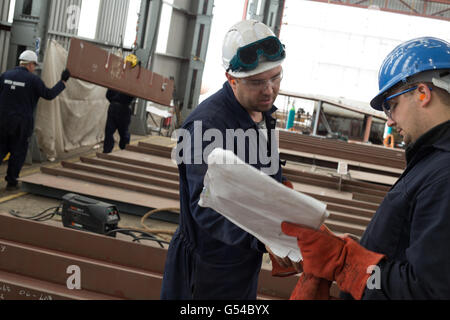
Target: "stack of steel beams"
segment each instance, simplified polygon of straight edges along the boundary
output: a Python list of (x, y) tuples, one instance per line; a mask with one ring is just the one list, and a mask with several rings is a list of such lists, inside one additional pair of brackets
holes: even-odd
[(317, 155), (321, 155), (349, 161), (376, 165), (388, 168), (405, 169), (406, 164), (404, 151), (400, 149), (393, 149), (377, 146), (353, 143), (348, 143), (343, 141), (312, 136), (304, 135), (299, 133), (284, 131), (280, 131), (280, 148), (284, 150), (295, 151)]
[[(167, 250), (146, 244), (141, 244), (85, 232), (68, 229), (62, 227), (20, 219), (0, 213), (0, 300), (110, 300), (121, 299), (144, 300), (159, 300)], [(280, 278), (272, 278), (271, 271), (263, 268), (260, 274), (258, 293), (258, 299), (288, 299), (296, 284), (298, 277)]]

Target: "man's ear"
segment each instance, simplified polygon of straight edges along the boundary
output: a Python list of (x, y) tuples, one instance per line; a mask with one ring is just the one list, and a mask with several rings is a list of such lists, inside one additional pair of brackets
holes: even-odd
[(228, 73), (226, 73), (226, 76), (228, 81), (233, 88), (236, 84), (236, 80)]
[(418, 97), (422, 105), (423, 103), (424, 105), (429, 103), (431, 99), (431, 91), (427, 85), (425, 84), (420, 84), (418, 89), (419, 93), (419, 97)]

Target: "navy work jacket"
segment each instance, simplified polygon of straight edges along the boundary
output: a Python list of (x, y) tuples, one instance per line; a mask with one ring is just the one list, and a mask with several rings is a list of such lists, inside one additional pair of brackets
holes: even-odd
[(65, 88), (64, 82), (60, 81), (51, 89), (47, 88), (43, 81), (36, 75), (30, 72), (24, 67), (15, 67), (17, 68), (5, 72), (0, 77), (0, 114), (2, 117), (15, 116), (19, 116), (30, 124), (30, 136), (34, 127), (33, 120), (34, 112), (37, 106), (39, 98), (43, 98), (47, 100), (52, 100), (58, 96)]
[(375, 275), (371, 281), (371, 288), (366, 288), (363, 299), (450, 299), (450, 142), (450, 120), (433, 129), (420, 138), (407, 152), (408, 167), (387, 195), (369, 225), (361, 241), (361, 245), (372, 251), (385, 254), (386, 258), (380, 265), (378, 286)]
[(110, 88), (107, 92), (106, 97), (110, 103), (113, 103), (123, 105), (128, 107), (131, 103), (133, 101), (134, 97), (127, 95), (111, 89)]
[[(179, 163), (180, 189), (180, 224), (173, 238), (168, 252), (161, 294), (162, 299), (180, 300), (189, 299), (256, 299), (258, 278), (262, 261), (262, 256), (266, 251), (265, 246), (254, 237), (232, 223), (212, 209), (199, 207), (198, 202), (204, 186), (204, 177), (208, 168), (206, 162), (199, 164)], [(240, 130), (259, 129), (248, 113), (236, 99), (229, 84), (225, 83), (221, 90), (198, 106), (185, 121), (183, 128), (190, 133), (191, 141), (200, 140), (208, 129), (214, 129), (225, 137), (227, 129)], [(276, 161), (276, 172), (271, 176), (281, 183), (281, 172), (278, 148), (276, 146), (276, 154), (272, 154), (272, 161)], [(271, 111), (265, 113), (267, 129), (275, 129), (276, 121), (271, 115), (277, 110), (274, 106)], [(208, 141), (202, 141), (199, 148), (189, 147), (192, 155), (200, 149), (200, 153), (209, 147)], [(245, 151), (248, 156), (249, 144), (256, 142), (248, 138), (245, 145)], [(277, 141), (269, 136), (269, 140), (261, 140), (268, 144), (273, 143), (277, 145)], [(265, 167), (260, 163), (249, 163), (258, 169)]]

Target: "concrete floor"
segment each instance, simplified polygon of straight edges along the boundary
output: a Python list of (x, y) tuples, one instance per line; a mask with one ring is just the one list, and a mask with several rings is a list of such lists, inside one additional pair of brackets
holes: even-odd
[[(60, 205), (60, 200), (40, 196), (26, 193), (20, 190), (14, 191), (5, 191), (6, 183), (3, 178), (6, 177), (7, 163), (2, 163), (0, 167), (0, 212), (7, 213), (13, 210), (18, 214), (22, 216), (28, 217), (36, 215), (50, 208), (57, 207)], [(23, 177), (37, 173), (42, 166), (49, 167), (59, 166), (60, 161), (77, 161), (81, 155), (86, 157), (93, 156), (100, 150), (101, 145), (84, 147), (60, 156), (55, 162), (34, 163), (31, 165), (25, 165), (22, 170), (20, 176)], [(144, 227), (141, 223), (141, 217), (121, 213), (120, 227), (127, 227), (143, 229)], [(152, 219), (146, 219), (145, 225), (152, 228), (165, 229), (172, 231), (176, 230), (177, 225)], [(150, 137), (138, 136), (132, 136), (132, 144)], [(53, 221), (61, 221), (60, 217), (55, 217)], [(165, 240), (170, 240), (170, 236), (165, 236)], [(160, 137), (153, 137), (157, 139)]]

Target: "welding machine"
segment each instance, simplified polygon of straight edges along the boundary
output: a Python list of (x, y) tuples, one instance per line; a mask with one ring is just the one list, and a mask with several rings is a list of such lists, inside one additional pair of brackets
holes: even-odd
[(115, 232), (110, 232), (117, 229), (120, 218), (117, 208), (113, 205), (71, 193), (64, 195), (62, 203), (62, 221), (64, 226), (70, 228), (84, 231), (88, 231), (110, 236), (115, 237)]

